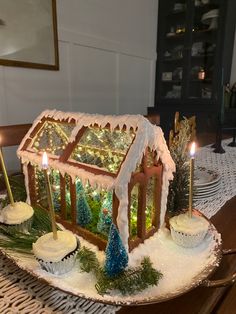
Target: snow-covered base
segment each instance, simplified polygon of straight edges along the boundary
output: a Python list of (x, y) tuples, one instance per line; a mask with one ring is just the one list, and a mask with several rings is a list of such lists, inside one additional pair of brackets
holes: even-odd
[[(154, 300), (158, 302), (185, 292), (195, 286), (209, 274), (208, 268), (217, 266), (217, 262), (216, 249), (221, 242), (221, 236), (212, 225), (203, 242), (197, 247), (189, 249), (178, 246), (173, 241), (168, 230), (163, 229), (140, 245), (129, 254), (129, 266), (136, 266), (140, 264), (141, 259), (145, 256), (150, 256), (152, 262), (154, 267), (163, 273), (163, 277), (160, 281), (158, 286), (151, 287), (142, 292), (132, 296), (122, 296), (119, 292), (114, 292), (110, 295), (100, 296), (95, 289), (96, 278), (92, 274), (80, 272), (79, 265), (75, 265), (72, 271), (62, 276), (56, 276), (46, 272), (41, 269), (37, 261), (32, 257), (20, 255), (16, 253), (8, 253), (9, 256), (13, 258), (19, 267), (28, 271), (34, 275), (45, 280), (50, 284), (65, 291), (88, 299), (92, 299), (99, 302), (106, 302), (116, 304), (124, 304), (150, 302)], [(104, 252), (99, 251), (96, 247), (79, 237), (82, 246), (89, 247), (95, 251), (100, 262), (104, 262)]]

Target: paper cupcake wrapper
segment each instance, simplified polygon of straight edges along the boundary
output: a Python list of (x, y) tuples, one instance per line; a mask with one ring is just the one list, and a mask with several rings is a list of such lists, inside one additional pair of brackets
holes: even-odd
[(32, 224), (33, 220), (33, 216), (27, 220), (26, 221), (19, 224), (7, 224), (3, 223), (1, 224), (5, 226), (5, 227), (11, 231), (21, 232), (24, 233), (28, 233), (31, 229)]
[(46, 262), (36, 257), (36, 259), (39, 263), (42, 269), (55, 275), (62, 275), (68, 272), (73, 268), (75, 264), (78, 251), (79, 247), (79, 243), (78, 246), (73, 252), (72, 252), (62, 259), (61, 261), (57, 262)]
[(203, 231), (195, 234), (189, 234), (182, 232), (177, 231), (171, 226), (170, 225), (172, 240), (173, 238), (174, 242), (180, 246), (188, 248), (192, 248), (197, 246), (202, 242), (206, 235), (208, 230)]

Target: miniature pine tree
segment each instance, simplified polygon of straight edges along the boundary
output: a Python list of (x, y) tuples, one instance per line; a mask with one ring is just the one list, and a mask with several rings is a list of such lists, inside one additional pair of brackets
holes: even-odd
[(59, 190), (57, 189), (54, 191), (53, 189), (53, 200), (54, 208), (56, 212), (59, 211), (60, 211), (61, 203), (60, 204), (61, 199), (60, 188)]
[(99, 216), (99, 220), (97, 226), (98, 231), (103, 234), (106, 235), (108, 235), (112, 221), (112, 193), (110, 192), (108, 192), (106, 197), (102, 204), (101, 209)]
[(105, 271), (109, 277), (113, 277), (118, 275), (125, 269), (128, 264), (128, 255), (122, 242), (118, 231), (115, 225), (113, 224), (112, 223), (109, 234), (108, 242), (105, 253), (106, 255), (105, 265), (104, 267)]
[(108, 235), (109, 233), (110, 228), (112, 221), (112, 215), (110, 211), (106, 208), (102, 208), (101, 212), (100, 210), (98, 225), (97, 223), (97, 228), (99, 232), (105, 235)]
[(90, 223), (92, 219), (92, 215), (91, 210), (86, 199), (84, 194), (82, 193), (80, 193), (77, 202), (77, 222), (79, 225), (83, 227)]
[(82, 184), (80, 180), (79, 180), (77, 181), (76, 182), (76, 189), (77, 195), (81, 193), (84, 193), (84, 189)]

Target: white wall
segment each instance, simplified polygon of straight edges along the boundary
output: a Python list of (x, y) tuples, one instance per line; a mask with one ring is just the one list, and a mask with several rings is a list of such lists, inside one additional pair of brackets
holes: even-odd
[(236, 82), (236, 31), (235, 33), (234, 48), (233, 53), (233, 57), (231, 71), (231, 80), (230, 78), (231, 85)]
[[(154, 85), (156, 50), (156, 33), (158, 0), (57, 0), (57, 7), (59, 42), (60, 71), (51, 71), (0, 66), (0, 125), (17, 124), (31, 122), (43, 110), (47, 108), (56, 108), (60, 110), (110, 114), (119, 113), (135, 113), (145, 114), (147, 106), (152, 106), (154, 101)], [(15, 159), (15, 153), (7, 158), (11, 164)]]
[(157, 13), (157, 0), (57, 0), (60, 66), (60, 72), (41, 70), (27, 69), (12, 67), (0, 67), (0, 124), (10, 124), (30, 122), (45, 108), (55, 108), (66, 110), (106, 113), (146, 113), (147, 106), (153, 105), (154, 84)]

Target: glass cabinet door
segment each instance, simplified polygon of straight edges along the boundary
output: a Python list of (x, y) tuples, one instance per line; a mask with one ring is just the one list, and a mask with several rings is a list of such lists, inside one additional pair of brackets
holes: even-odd
[(165, 33), (162, 38), (164, 42), (163, 45), (164, 49), (159, 53), (161, 53), (160, 58), (162, 62), (162, 66), (160, 78), (161, 82), (160, 89), (161, 94), (161, 98), (166, 99), (178, 99), (182, 98), (183, 94), (183, 81), (184, 49), (186, 37), (186, 13), (187, 5), (186, 1), (180, 0), (182, 1), (169, 0), (165, 8)]
[(218, 33), (218, 25), (220, 10), (219, 0), (193, 0), (193, 20), (192, 31), (190, 36), (191, 40), (190, 51), (190, 65), (188, 73), (187, 86), (187, 91), (186, 95), (188, 99), (213, 99), (214, 89), (213, 83), (215, 74), (214, 67), (215, 62)]

